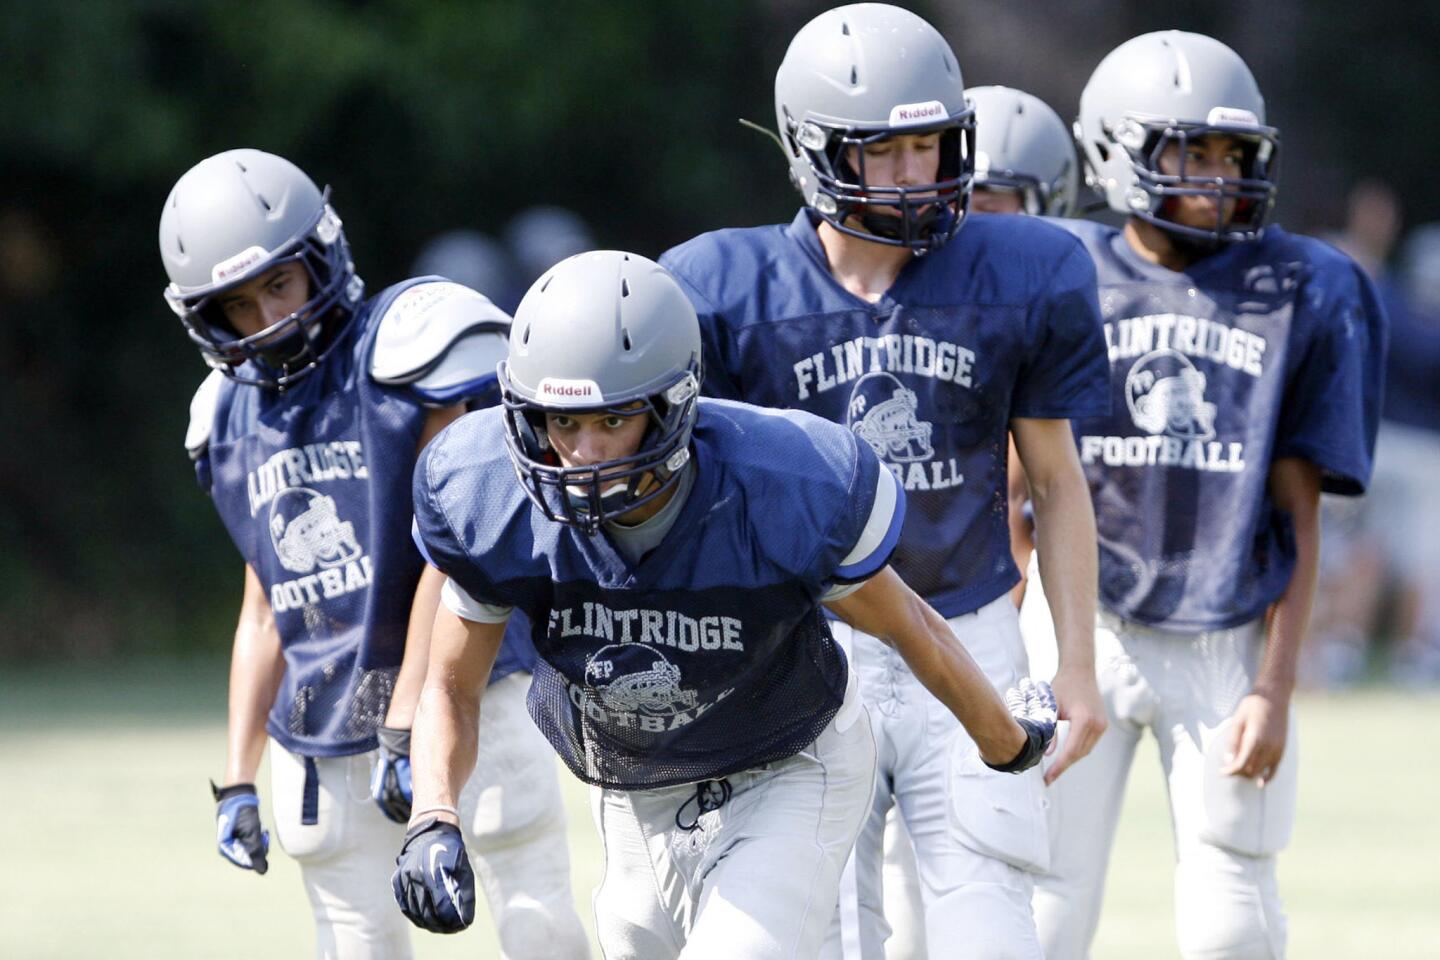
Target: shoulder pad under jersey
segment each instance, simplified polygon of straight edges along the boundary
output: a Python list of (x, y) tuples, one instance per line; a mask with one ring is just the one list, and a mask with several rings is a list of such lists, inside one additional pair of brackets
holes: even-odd
[(412, 285), (394, 298), (379, 321), (371, 363), (373, 380), (389, 386), (408, 386), (426, 402), (448, 404), (469, 395), (496, 377), (496, 366), (507, 354), (511, 318), (478, 292), (459, 284), (437, 278)]
[(212, 432), (214, 417), (220, 389), (225, 380), (225, 375), (216, 369), (204, 379), (191, 400), (190, 407), (190, 418), (185, 437), (185, 446), (192, 459), (197, 459), (205, 453)]

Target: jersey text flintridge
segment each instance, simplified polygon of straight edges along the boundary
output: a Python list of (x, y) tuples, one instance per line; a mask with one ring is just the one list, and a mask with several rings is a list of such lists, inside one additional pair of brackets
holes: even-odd
[(564, 638), (583, 636), (609, 642), (628, 643), (632, 642), (673, 648), (685, 652), (722, 650), (743, 652), (744, 645), (741, 639), (742, 621), (734, 617), (712, 616), (693, 618), (673, 610), (638, 609), (614, 610), (602, 604), (586, 601), (578, 609), (569, 607), (551, 610), (548, 633), (552, 636)]
[(1206, 318), (1169, 313), (1121, 319), (1115, 323), (1104, 323), (1104, 334), (1111, 363), (1140, 356), (1158, 350), (1167, 350), (1225, 365), (1257, 377), (1263, 373), (1262, 362), (1266, 347), (1266, 340), (1260, 335)]
[(965, 387), (971, 386), (975, 355), (972, 350), (957, 344), (909, 334), (887, 334), (877, 337), (862, 336), (831, 346), (828, 351), (806, 357), (793, 364), (799, 400), (806, 400), (812, 392), (821, 393), (874, 372), (904, 373), (950, 381)]

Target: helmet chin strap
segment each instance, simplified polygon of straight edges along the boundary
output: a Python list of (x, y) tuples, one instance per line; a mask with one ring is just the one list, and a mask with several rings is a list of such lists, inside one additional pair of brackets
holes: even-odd
[[(631, 497), (628, 482), (617, 481), (608, 489), (602, 491), (599, 498), (602, 511), (606, 514), (612, 515), (616, 511), (622, 510)], [(563, 490), (571, 511), (577, 515), (590, 513), (591, 503), (584, 490), (567, 485)]]
[[(671, 471), (662, 466), (631, 481), (615, 481), (608, 488), (601, 491), (599, 499), (602, 512), (613, 519), (624, 512), (629, 504), (654, 493), (656, 488), (664, 486), (689, 468), (692, 460), (687, 458), (684, 464), (677, 470)], [(583, 488), (564, 486), (563, 491), (571, 511), (577, 514), (590, 514), (591, 503)], [(649, 486), (641, 490), (647, 478), (650, 482)]]
[[(1222, 235), (1201, 237), (1176, 230), (1165, 230), (1166, 234), (1174, 248), (1188, 259), (1197, 260), (1214, 253), (1228, 245), (1231, 241)], [(1175, 203), (1174, 199), (1167, 199), (1161, 206), (1156, 216), (1157, 220), (1182, 226), (1173, 219)], [(1163, 223), (1156, 225), (1164, 229)]]
[[(854, 214), (866, 231), (879, 237), (899, 242), (905, 242), (905, 218), (901, 215), (882, 213), (877, 210), (866, 209)], [(940, 221), (942, 208), (940, 204), (931, 203), (911, 216), (911, 239), (928, 239), (934, 232)]]
[(339, 316), (336, 310), (332, 309), (319, 319), (306, 319), (280, 339), (255, 351), (267, 363), (278, 369), (287, 370), (293, 365), (300, 366), (314, 361), (326, 348), (338, 334)]

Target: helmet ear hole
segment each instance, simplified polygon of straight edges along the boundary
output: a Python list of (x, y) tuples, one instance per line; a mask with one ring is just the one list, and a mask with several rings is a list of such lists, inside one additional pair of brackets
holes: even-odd
[(522, 442), (527, 447), (540, 453), (550, 452), (550, 447), (547, 429), (545, 429), (544, 414), (537, 411), (514, 412), (513, 418)]

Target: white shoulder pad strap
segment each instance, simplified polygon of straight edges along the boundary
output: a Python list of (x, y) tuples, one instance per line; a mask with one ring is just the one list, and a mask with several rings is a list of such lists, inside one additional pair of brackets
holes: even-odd
[(507, 353), (511, 318), (477, 291), (448, 280), (417, 283), (397, 296), (380, 320), (371, 365), (373, 379), (387, 385), (417, 385), (426, 393), (493, 375), (497, 364)]
[(215, 370), (208, 375), (197, 390), (190, 403), (190, 419), (185, 438), (185, 446), (193, 460), (204, 453), (212, 432), (214, 417), (220, 389), (225, 379), (223, 372)]

